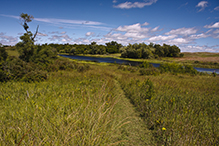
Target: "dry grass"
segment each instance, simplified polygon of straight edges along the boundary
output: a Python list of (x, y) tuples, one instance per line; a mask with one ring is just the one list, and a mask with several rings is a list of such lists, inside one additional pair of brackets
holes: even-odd
[(182, 58), (179, 58), (176, 60), (181, 61), (189, 61), (187, 60), (191, 61), (195, 61), (208, 62), (215, 62), (219, 63), (219, 57), (186, 57)]

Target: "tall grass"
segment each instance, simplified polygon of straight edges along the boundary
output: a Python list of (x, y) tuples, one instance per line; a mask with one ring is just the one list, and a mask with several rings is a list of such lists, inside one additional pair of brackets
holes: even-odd
[(104, 145), (113, 144), (115, 135), (113, 135), (120, 127), (124, 125), (124, 122), (117, 122), (113, 119), (115, 118), (114, 107), (117, 102), (117, 97), (113, 90), (114, 86), (112, 81), (105, 77), (101, 77), (94, 74), (90, 74), (74, 72), (63, 72), (51, 73), (48, 81), (37, 83), (13, 82), (1, 83), (0, 86), (0, 139), (0, 145)]
[[(158, 145), (219, 145), (219, 97), (218, 99), (219, 91), (218, 89), (219, 85), (219, 81), (217, 76), (216, 78), (209, 76), (197, 76), (193, 77), (185, 75), (178, 76), (174, 76), (170, 74), (163, 74), (159, 76), (153, 76), (141, 77), (133, 75), (126, 74), (119, 80), (127, 97), (130, 98), (133, 103), (141, 113), (141, 115), (144, 119), (147, 126), (151, 130), (156, 141)], [(150, 86), (154, 88), (155, 94), (152, 94), (151, 98), (142, 99), (142, 94), (147, 93)], [(142, 88), (145, 79), (149, 79), (154, 85), (148, 85), (148, 88)]]

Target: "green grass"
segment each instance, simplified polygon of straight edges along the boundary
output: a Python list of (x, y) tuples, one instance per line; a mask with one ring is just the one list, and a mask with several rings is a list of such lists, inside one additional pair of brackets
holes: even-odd
[[(61, 71), (50, 73), (48, 81), (31, 83), (10, 81), (6, 83), (0, 83), (0, 145), (218, 145), (219, 132), (219, 89), (219, 76), (214, 77), (210, 75), (202, 75), (193, 76), (180, 74), (176, 75), (166, 73), (155, 76), (141, 76), (139, 72), (132, 72), (125, 70), (118, 69), (119, 65), (111, 64), (105, 64), (91, 63), (90, 70), (80, 73), (75, 70), (71, 71)], [(148, 95), (153, 92), (148, 92), (149, 85), (143, 83), (148, 79), (153, 83), (154, 94)]]
[[(133, 107), (125, 97), (119, 85), (113, 77), (105, 70), (104, 66), (93, 66), (91, 70), (83, 73), (79, 73), (76, 71), (61, 71), (49, 74), (49, 79), (46, 81), (38, 83), (15, 82), (13, 81), (0, 84), (0, 128), (0, 145), (135, 145), (136, 142), (144, 144), (152, 143), (151, 137), (150, 133), (136, 114)], [(140, 125), (142, 130), (139, 133)], [(145, 134), (149, 135), (146, 137), (143, 135)]]
[(21, 143), (25, 145), (45, 145), (49, 144), (54, 145), (104, 145), (112, 143), (113, 139), (112, 135), (118, 128), (122, 126), (123, 122), (117, 123), (113, 120), (114, 116), (113, 110), (118, 98), (112, 91), (113, 87), (111, 81), (105, 78), (101, 78), (98, 76), (92, 75), (88, 77), (85, 75), (68, 72), (59, 72), (50, 76), (52, 76), (50, 80), (45, 82), (37, 83), (10, 82), (1, 84), (1, 94), (0, 98), (1, 102), (0, 106), (1, 108), (0, 122), (1, 132), (1, 145), (12, 145)]
[[(219, 91), (218, 89), (219, 83), (218, 77), (215, 78), (210, 76), (192, 76), (182, 75), (176, 76), (169, 74), (163, 74), (159, 76), (144, 76), (140, 77), (132, 74), (123, 75), (120, 81), (125, 92), (127, 97), (131, 99), (141, 113), (142, 117), (145, 119), (145, 123), (151, 131), (158, 145), (218, 145), (219, 134), (218, 129), (219, 131), (219, 97), (218, 99)], [(142, 81), (149, 78), (154, 84), (155, 95), (151, 99), (143, 100), (142, 97), (146, 90), (142, 90)]]

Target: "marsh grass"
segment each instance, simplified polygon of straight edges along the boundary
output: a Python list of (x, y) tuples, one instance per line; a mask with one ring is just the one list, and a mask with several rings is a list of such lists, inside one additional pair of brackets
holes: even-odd
[(106, 145), (115, 143), (119, 144), (121, 142), (113, 140), (115, 136), (114, 133), (124, 125), (125, 125), (127, 121), (123, 121), (117, 122), (114, 111), (114, 107), (117, 103), (117, 97), (113, 90), (114, 86), (112, 80), (106, 77), (101, 77), (95, 74), (73, 72), (61, 71), (59, 72), (51, 73), (50, 77), (47, 81), (39, 83), (13, 82), (0, 83), (0, 128), (1, 126), (0, 137), (1, 145)]
[[(184, 75), (176, 76), (169, 74), (163, 74), (159, 76), (151, 76), (141, 77), (133, 75), (124, 74), (121, 79), (120, 82), (127, 97), (131, 99), (140, 112), (145, 121), (145, 123), (152, 132), (155, 139), (158, 145), (219, 145), (219, 105), (219, 97), (218, 99), (219, 91), (218, 89), (219, 85), (218, 77), (214, 78), (209, 75), (207, 76), (192, 76)], [(151, 80), (154, 86), (155, 94), (151, 99), (142, 100), (141, 94), (146, 92), (144, 88), (141, 88), (143, 80), (147, 78)]]
[[(219, 129), (219, 89), (219, 76), (214, 77), (211, 75), (195, 75), (184, 74), (174, 75), (171, 73), (163, 73), (158, 76), (150, 75), (141, 75), (137, 72), (129, 71), (128, 67), (110, 64), (104, 65), (90, 64), (90, 69), (79, 73), (78, 70), (50, 72), (46, 81), (32, 83), (9, 81), (10, 82), (0, 84), (0, 145), (103, 145), (219, 145)], [(130, 105), (129, 100), (135, 107), (138, 112), (134, 111), (132, 105)]]

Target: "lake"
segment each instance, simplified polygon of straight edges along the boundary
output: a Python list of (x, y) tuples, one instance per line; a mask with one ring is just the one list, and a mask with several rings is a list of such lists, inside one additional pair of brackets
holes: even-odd
[[(131, 61), (119, 59), (107, 57), (106, 58), (96, 57), (81, 56), (67, 55), (60, 55), (60, 56), (73, 59), (80, 60), (84, 60), (98, 62), (113, 63), (124, 64), (128, 64), (126, 65), (131, 64), (133, 66), (135, 66), (141, 64), (142, 62)], [(193, 68), (200, 72), (206, 72), (210, 73), (215, 72), (218, 74), (219, 74), (219, 69), (215, 69), (203, 68), (199, 68), (195, 67)], [(156, 63), (150, 63), (155, 67), (159, 67), (160, 64)]]

